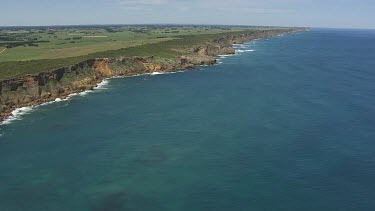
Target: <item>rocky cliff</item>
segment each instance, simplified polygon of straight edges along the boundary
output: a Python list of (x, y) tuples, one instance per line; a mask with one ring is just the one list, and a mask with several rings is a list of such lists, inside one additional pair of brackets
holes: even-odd
[(181, 56), (174, 59), (165, 59), (149, 57), (111, 58), (100, 58), (89, 60), (67, 67), (62, 68), (33, 75), (28, 75), (8, 80), (0, 81), (0, 121), (11, 115), (12, 111), (17, 108), (35, 105), (54, 100), (57, 98), (65, 98), (70, 94), (92, 89), (100, 82), (104, 79), (116, 76), (130, 76), (155, 72), (164, 72), (189, 69), (195, 69), (194, 67), (198, 65), (212, 65), (216, 63), (215, 56), (219, 55), (234, 54), (235, 50), (233, 49), (232, 44), (238, 44), (250, 41), (259, 38), (265, 38), (287, 33), (291, 33), (302, 29), (291, 29), (289, 30), (259, 30), (234, 36), (228, 36), (199, 45), (186, 50), (186, 56)]

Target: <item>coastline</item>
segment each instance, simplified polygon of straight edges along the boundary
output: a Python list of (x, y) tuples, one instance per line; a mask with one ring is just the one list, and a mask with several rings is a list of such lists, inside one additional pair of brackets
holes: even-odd
[[(254, 50), (235, 50), (233, 46), (260, 39), (268, 38), (308, 30), (305, 28), (300, 29), (293, 29), (286, 31), (277, 31), (277, 33), (259, 33), (255, 38), (253, 34), (243, 34), (236, 36), (225, 37), (207, 44), (195, 47), (193, 51), (196, 55), (181, 56), (174, 61), (167, 61), (167, 64), (162, 62), (155, 61), (156, 59), (152, 57), (114, 58), (98, 58), (94, 60), (85, 61), (70, 67), (62, 68), (48, 72), (35, 75), (28, 75), (18, 78), (9, 80), (9, 92), (21, 92), (21, 98), (14, 97), (15, 101), (11, 101), (10, 106), (2, 105), (0, 116), (0, 125), (8, 124), (19, 117), (37, 107), (57, 102), (66, 101), (72, 97), (78, 95), (84, 95), (93, 91), (107, 84), (109, 79), (113, 78), (128, 77), (132, 77), (144, 75), (153, 75), (182, 72), (189, 70), (198, 70), (197, 66), (210, 66), (220, 64), (220, 59), (217, 57), (226, 57), (240, 53)], [(51, 92), (41, 91), (41, 87), (48, 86), (46, 81), (51, 80), (63, 81), (63, 76), (69, 74), (74, 75), (84, 75), (77, 80), (74, 80), (65, 86), (58, 86), (55, 92)], [(30, 97), (21, 90), (30, 90), (39, 94)], [(4, 81), (0, 81), (0, 96), (3, 97), (4, 89)], [(121, 65), (125, 64), (123, 63), (132, 64), (125, 67)], [(3, 103), (4, 99), (0, 98), (0, 102)], [(14, 88), (14, 84), (21, 85)], [(11, 99), (10, 95), (6, 96)], [(87, 72), (91, 73), (87, 76)], [(24, 82), (32, 82), (29, 84)]]
[(73, 93), (68, 95), (64, 98), (56, 98), (55, 100), (46, 102), (41, 104), (39, 104), (23, 107), (17, 108), (11, 112), (11, 115), (5, 118), (1, 121), (0, 122), (0, 126), (9, 124), (14, 121), (20, 119), (18, 118), (30, 112), (34, 109), (45, 105), (50, 105), (50, 104), (62, 102), (70, 100), (72, 97), (79, 96), (84, 96), (90, 93), (92, 93), (96, 90), (103, 89), (102, 87), (103, 87), (108, 84), (108, 80), (112, 78), (106, 78), (108, 79), (104, 79), (99, 83), (93, 89), (84, 91), (77, 93)]

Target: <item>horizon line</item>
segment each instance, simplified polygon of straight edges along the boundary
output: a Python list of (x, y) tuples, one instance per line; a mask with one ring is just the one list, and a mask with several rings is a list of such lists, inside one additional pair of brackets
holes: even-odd
[(311, 26), (286, 26), (264, 25), (256, 25), (234, 24), (208, 24), (178, 23), (139, 23), (123, 24), (115, 23), (113, 24), (108, 23), (104, 24), (61, 24), (39, 25), (0, 25), (0, 29), (5, 28), (10, 28), (14, 27), (15, 28), (20, 27), (18, 28), (25, 27), (59, 27), (80, 26), (153, 26), (157, 25), (166, 26), (222, 26), (243, 27), (270, 27), (274, 28), (278, 27), (283, 28), (300, 28), (321, 29), (344, 29), (365, 30), (375, 30), (375, 28), (349, 27), (333, 27)]
[(135, 25), (133, 26), (156, 25), (165, 25), (186, 26), (224, 26), (253, 27), (281, 27), (285, 28), (289, 27), (302, 28), (307, 27), (312, 28), (308, 26), (286, 26), (266, 25), (255, 25), (235, 24), (209, 24), (179, 23), (134, 23), (128, 24), (110, 23), (106, 23), (104, 24), (61, 24), (31, 25), (0, 25), (0, 29), (2, 27), (46, 27), (67, 26), (130, 26)]

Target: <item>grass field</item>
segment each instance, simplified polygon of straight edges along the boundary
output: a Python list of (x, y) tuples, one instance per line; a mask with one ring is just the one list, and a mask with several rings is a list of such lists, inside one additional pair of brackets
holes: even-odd
[[(16, 30), (18, 31), (5, 30), (1, 31), (0, 37), (5, 36), (16, 37), (18, 40), (10, 42), (22, 42), (34, 40), (38, 46), (23, 45), (7, 49), (6, 53), (0, 55), (0, 62), (13, 61), (23, 61), (45, 59), (54, 59), (80, 56), (103, 51), (125, 48), (152, 43), (162, 42), (168, 40), (175, 39), (176, 36), (187, 35), (210, 34), (215, 34), (229, 31), (235, 31), (244, 30), (243, 27), (224, 28), (220, 29), (205, 27), (181, 27), (165, 27), (159, 28), (151, 27), (119, 27), (113, 32), (109, 32), (102, 28), (90, 28), (86, 29), (76, 28), (49, 29), (45, 30)], [(9, 41), (0, 41), (0, 46), (9, 44)]]
[[(75, 64), (82, 61), (95, 58), (103, 58), (125, 56), (154, 56), (162, 58), (173, 58), (181, 54), (177, 49), (185, 49), (201, 43), (228, 35), (251, 30), (255, 28), (243, 27), (176, 26), (126, 26), (107, 28), (101, 26), (95, 28), (85, 27), (41, 28), (11, 29), (5, 28), (0, 31), (0, 52), (4, 47), (8, 47), (4, 52), (0, 54), (0, 80), (8, 79), (19, 76), (37, 73)], [(15, 45), (16, 47), (10, 47), (6, 45)]]

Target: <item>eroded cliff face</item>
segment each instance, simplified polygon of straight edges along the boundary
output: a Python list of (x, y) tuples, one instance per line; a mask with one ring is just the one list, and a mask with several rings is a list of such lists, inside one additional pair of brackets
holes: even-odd
[(195, 65), (199, 65), (203, 64), (210, 65), (215, 64), (215, 59), (207, 57), (200, 59), (197, 57), (192, 58), (188, 57), (180, 57), (173, 60), (167, 60), (161, 61), (157, 60), (153, 57), (134, 57), (130, 58), (105, 58), (85, 61), (73, 66), (33, 75), (25, 75), (25, 76), (0, 82), (0, 121), (9, 116), (14, 109), (22, 107), (36, 105), (55, 100), (57, 98), (65, 98), (70, 94), (92, 89), (104, 79), (116, 76), (131, 76), (141, 74), (149, 74), (155, 72), (164, 72), (188, 69), (193, 69)]
[(65, 98), (70, 94), (92, 89), (104, 79), (116, 76), (131, 76), (141, 74), (147, 74), (155, 72), (165, 72), (189, 69), (193, 69), (197, 65), (212, 65), (216, 63), (215, 56), (220, 55), (234, 54), (235, 50), (233, 49), (232, 44), (238, 44), (259, 38), (265, 38), (287, 33), (291, 33), (297, 30), (273, 30), (269, 31), (255, 31), (251, 33), (234, 36), (229, 36), (214, 40), (202, 45), (197, 46), (192, 49), (188, 50), (187, 56), (183, 56), (173, 59), (163, 59), (151, 57), (111, 58), (101, 58), (85, 61), (72, 66), (58, 69), (33, 75), (28, 75), (8, 80), (0, 81), (0, 121), (11, 115), (12, 111), (17, 108), (35, 105), (54, 100), (57, 98)]
[(61, 98), (75, 92), (83, 91), (92, 88), (99, 82), (104, 75), (98, 72), (96, 72), (90, 67), (95, 63), (94, 59), (89, 61), (83, 62), (70, 67), (62, 68), (48, 72), (32, 75), (28, 75), (21, 77), (0, 82), (0, 93), (1, 91), (0, 102), (1, 105), (0, 110), (0, 120), (10, 115), (10, 112), (16, 108), (34, 105), (54, 100), (57, 98)]

